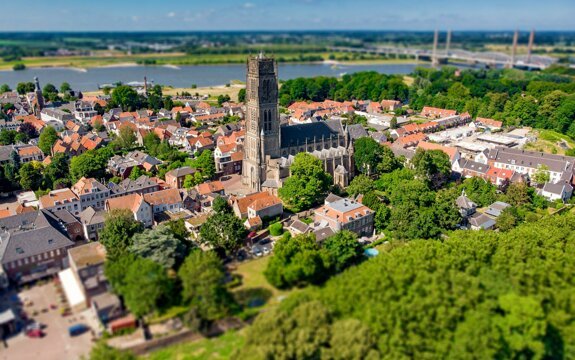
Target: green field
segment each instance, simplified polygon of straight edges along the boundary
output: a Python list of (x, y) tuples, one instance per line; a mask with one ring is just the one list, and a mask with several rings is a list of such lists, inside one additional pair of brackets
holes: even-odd
[[(35, 57), (24, 58), (19, 61), (11, 61), (7, 62), (0, 60), (0, 70), (12, 69), (15, 63), (24, 63), (28, 68), (41, 67), (63, 67), (86, 68), (125, 64), (135, 64), (142, 61), (151, 60), (157, 65), (196, 65), (237, 64), (244, 63), (248, 55), (244, 53), (228, 54), (193, 54), (177, 53), (155, 54), (146, 54), (128, 55), (120, 53), (115, 53), (111, 55), (107, 54), (99, 54), (92, 56)], [(279, 61), (288, 62), (308, 62), (305, 58), (310, 57), (317, 57), (327, 61), (330, 57), (330, 55), (334, 55), (335, 60), (350, 64), (375, 63), (413, 63), (414, 59), (385, 59), (378, 56), (371, 55), (367, 55), (362, 58), (353, 58), (351, 54), (322, 52), (315, 52), (303, 53), (295, 51), (275, 55)], [(305, 57), (303, 61), (301, 55)], [(346, 60), (345, 56), (349, 56)]]
[(154, 352), (146, 356), (141, 359), (160, 360), (200, 360), (223, 359), (229, 359), (235, 350), (243, 346), (245, 339), (244, 330), (239, 331), (229, 331), (218, 337), (192, 342), (176, 344)]

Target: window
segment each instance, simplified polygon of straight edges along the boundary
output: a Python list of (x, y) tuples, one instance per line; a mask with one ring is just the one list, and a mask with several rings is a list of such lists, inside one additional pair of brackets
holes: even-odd
[(48, 244), (53, 244), (53, 239), (49, 239), (48, 242)]
[(16, 253), (19, 254), (23, 254), (24, 252), (24, 251), (21, 247), (17, 247), (16, 249)]

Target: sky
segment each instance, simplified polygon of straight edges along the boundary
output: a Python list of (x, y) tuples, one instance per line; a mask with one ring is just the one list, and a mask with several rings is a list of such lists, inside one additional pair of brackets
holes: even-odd
[(2, 1), (0, 12), (6, 15), (0, 17), (0, 31), (208, 31), (231, 30), (431, 30), (435, 29), (470, 30), (506, 30), (535, 28), (539, 31), (550, 30), (575, 30), (575, 0), (350, 0), (201, 0), (98, 0), (94, 1), (78, 0), (26, 0), (25, 4), (20, 1)]

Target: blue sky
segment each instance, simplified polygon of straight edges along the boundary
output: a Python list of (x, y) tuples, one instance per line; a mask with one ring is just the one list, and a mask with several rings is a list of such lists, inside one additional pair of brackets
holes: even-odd
[(0, 20), (0, 31), (49, 31), (62, 30), (67, 31), (100, 30), (118, 31), (167, 30), (195, 31), (224, 30), (329, 30), (333, 29), (402, 30), (431, 30), (437, 28), (459, 30), (509, 30), (514, 28), (545, 30), (575, 30), (575, 0), (393, 0), (355, 0), (351, 1), (329, 0), (201, 0), (99, 0), (95, 1), (75, 0), (28, 0), (24, 1), (1, 1), (0, 10), (4, 15)]

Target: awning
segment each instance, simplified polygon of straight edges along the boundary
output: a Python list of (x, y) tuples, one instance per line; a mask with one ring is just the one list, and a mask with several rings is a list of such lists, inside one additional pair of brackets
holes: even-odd
[(69, 305), (73, 308), (81, 304), (86, 305), (86, 299), (84, 294), (71, 268), (69, 268), (58, 273), (60, 280), (60, 282), (63, 288)]

